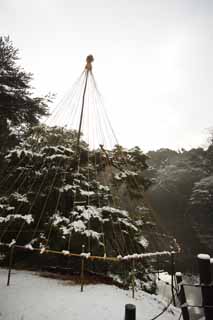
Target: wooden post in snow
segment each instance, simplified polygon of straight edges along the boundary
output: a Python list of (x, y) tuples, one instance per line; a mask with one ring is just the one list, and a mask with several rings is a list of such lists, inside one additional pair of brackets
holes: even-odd
[(135, 296), (135, 271), (136, 273), (135, 266), (135, 262), (133, 258), (132, 263), (132, 271), (131, 280), (132, 284), (131, 282), (132, 286), (132, 297), (134, 300)]
[(172, 297), (173, 305), (176, 306), (175, 298), (174, 287), (175, 270), (175, 268), (174, 253), (175, 252), (171, 252), (171, 287)]
[[(81, 258), (81, 292), (83, 292), (84, 282), (84, 259), (85, 259), (83, 255)], [(83, 244), (82, 246), (82, 253), (84, 253), (84, 249), (85, 247)]]
[(187, 306), (187, 304), (185, 292), (183, 283), (182, 274), (181, 272), (177, 272), (176, 274), (176, 278), (179, 289), (178, 296), (179, 299), (182, 312), (183, 320), (190, 320), (189, 313)]
[(15, 248), (13, 244), (10, 249), (9, 265), (8, 275), (7, 286), (11, 285), (10, 284), (11, 273), (13, 261), (14, 249)]
[(198, 258), (198, 262), (200, 278), (200, 282), (201, 286), (202, 296), (204, 311), (205, 316), (206, 320), (212, 320), (213, 318), (213, 289), (212, 282), (211, 269), (210, 256), (207, 254), (200, 254), (196, 257)]

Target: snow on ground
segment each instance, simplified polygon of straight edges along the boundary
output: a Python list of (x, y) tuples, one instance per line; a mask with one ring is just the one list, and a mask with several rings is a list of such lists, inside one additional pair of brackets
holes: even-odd
[[(7, 277), (7, 269), (0, 269), (0, 320), (94, 320), (124, 320), (124, 314), (125, 304), (131, 303), (136, 305), (136, 320), (149, 320), (162, 311), (166, 305), (156, 296), (141, 291), (137, 291), (135, 300), (131, 298), (131, 291), (122, 290), (114, 286), (102, 284), (90, 285), (86, 285), (82, 294), (79, 286), (68, 281), (59, 280), (41, 277), (36, 273), (25, 271), (19, 271), (13, 270), (11, 277), (11, 284), (8, 288), (6, 285)], [(158, 319), (167, 320), (177, 320), (180, 314), (180, 310), (170, 306), (169, 309)]]

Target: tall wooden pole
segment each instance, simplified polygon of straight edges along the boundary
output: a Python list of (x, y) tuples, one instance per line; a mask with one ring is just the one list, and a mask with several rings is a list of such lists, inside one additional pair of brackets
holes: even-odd
[(76, 150), (77, 148), (77, 152), (79, 155), (79, 149), (80, 151), (79, 145), (80, 141), (81, 129), (82, 125), (83, 117), (85, 102), (85, 98), (87, 87), (89, 72), (91, 72), (92, 68), (92, 64), (91, 64), (94, 60), (93, 56), (91, 55), (89, 55), (86, 60), (87, 62), (86, 67), (85, 65), (85, 70), (86, 76), (84, 88), (83, 93), (82, 100), (82, 104), (80, 118), (79, 126), (78, 130), (77, 141)]
[(77, 152), (79, 152), (79, 146), (81, 131), (83, 116), (85, 102), (85, 98), (87, 86), (89, 71), (89, 70), (84, 71), (86, 72), (86, 77), (84, 89), (83, 94), (82, 100), (82, 104), (80, 118), (79, 126), (78, 130), (77, 143)]

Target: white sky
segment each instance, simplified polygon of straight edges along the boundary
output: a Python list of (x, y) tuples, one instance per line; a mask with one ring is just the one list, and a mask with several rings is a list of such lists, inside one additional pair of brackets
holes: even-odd
[(45, 94), (50, 91), (57, 93), (59, 97), (70, 88), (85, 66), (85, 57), (92, 52), (95, 58), (93, 70), (100, 90), (104, 98), (107, 111), (120, 143), (128, 148), (138, 144), (144, 151), (165, 147), (176, 149), (183, 147), (187, 149), (205, 143), (208, 128), (213, 126), (212, 90), (213, 76), (213, 0), (208, 0), (70, 0), (0, 0), (0, 27), (1, 35), (9, 34), (16, 47), (20, 48), (21, 64), (26, 70), (34, 74), (34, 86), (38, 94)]

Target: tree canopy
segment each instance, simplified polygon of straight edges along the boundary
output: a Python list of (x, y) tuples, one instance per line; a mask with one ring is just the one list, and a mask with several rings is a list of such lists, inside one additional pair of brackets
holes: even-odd
[(154, 208), (157, 212), (163, 224), (177, 239), (182, 246), (183, 250), (190, 254), (196, 254), (201, 250), (205, 251), (212, 250), (213, 244), (210, 240), (213, 228), (212, 211), (212, 178), (213, 170), (212, 163), (213, 159), (212, 154), (212, 137), (210, 143), (207, 149), (199, 148), (194, 148), (188, 151), (183, 149), (179, 152), (167, 149), (162, 149), (148, 153), (150, 159), (148, 162), (149, 166), (147, 176), (154, 182), (152, 186), (148, 191), (149, 197)]
[(0, 154), (4, 153), (11, 147), (21, 140), (22, 136), (30, 126), (38, 124), (40, 117), (47, 115), (47, 107), (48, 97), (37, 97), (33, 96), (33, 92), (31, 84), (32, 74), (25, 71), (18, 64), (19, 58), (18, 49), (15, 48), (9, 37), (1, 37), (0, 38)]
[(123, 169), (123, 158), (113, 151), (109, 152), (110, 159), (116, 163), (115, 171), (101, 149), (90, 151), (86, 143), (82, 139), (80, 146), (80, 161), (76, 157), (76, 145), (77, 135), (76, 131), (55, 127), (51, 128), (43, 125), (31, 129), (26, 140), (18, 146), (11, 150), (6, 157), (8, 166), (5, 172), (5, 180), (1, 187), (0, 207), (1, 215), (1, 227), (4, 232), (8, 227), (11, 232), (4, 234), (4, 240), (9, 241), (17, 236), (20, 230), (25, 231), (19, 234), (19, 241), (24, 244), (29, 243), (40, 246), (45, 240), (49, 246), (58, 250), (69, 248), (80, 253), (82, 244), (86, 244), (86, 250), (98, 254), (114, 255), (141, 252), (144, 248), (140, 241), (141, 231), (128, 211), (116, 206), (113, 191), (125, 182), (129, 185), (133, 175), (142, 191), (146, 188), (146, 184), (142, 178), (142, 168), (146, 167), (145, 158), (139, 148), (125, 152), (126, 162), (132, 164), (128, 171)]

